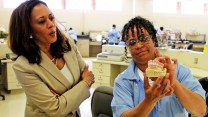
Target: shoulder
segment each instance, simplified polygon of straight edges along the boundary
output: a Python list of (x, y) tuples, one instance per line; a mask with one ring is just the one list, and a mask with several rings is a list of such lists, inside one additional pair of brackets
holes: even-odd
[(186, 66), (182, 64), (177, 64), (176, 69), (177, 73), (180, 74), (178, 73), (183, 74), (191, 73), (190, 69)]
[(65, 33), (64, 34), (64, 35), (68, 41), (70, 46), (73, 48), (71, 49), (76, 49), (76, 46), (73, 39), (70, 37), (72, 36), (70, 36)]
[(19, 56), (15, 61), (13, 65), (13, 69), (15, 70), (26, 71), (33, 71), (32, 68), (33, 70), (33, 66), (36, 64), (30, 64), (28, 60), (23, 56)]

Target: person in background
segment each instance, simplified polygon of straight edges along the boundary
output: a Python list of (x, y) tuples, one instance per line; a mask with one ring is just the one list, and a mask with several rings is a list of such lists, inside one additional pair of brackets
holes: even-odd
[[(188, 112), (189, 112), (195, 115), (203, 115), (206, 113), (205, 92), (200, 84), (197, 79), (192, 76), (190, 69), (178, 63), (176, 59), (171, 59), (166, 56), (161, 56), (157, 48), (156, 30), (154, 28), (153, 24), (148, 20), (139, 16), (132, 19), (124, 25), (122, 32), (122, 39), (126, 44), (131, 54), (132, 59), (127, 69), (116, 77), (114, 84), (113, 99), (111, 104), (114, 117), (179, 117), (188, 117)], [(148, 60), (156, 60), (164, 64), (164, 68), (166, 68), (167, 72), (165, 76), (160, 76), (157, 78), (153, 78), (153, 84), (151, 85), (148, 78), (146, 76), (145, 71), (148, 66)]]
[(89, 71), (88, 66), (82, 58), (75, 45), (73, 41), (66, 36), (57, 26), (54, 14), (50, 11), (45, 2), (38, 0), (27, 0), (18, 6), (12, 13), (10, 21), (9, 29), (10, 43), (9, 45), (13, 53), (14, 53), (18, 56), (14, 62), (13, 69), (20, 84), (25, 92), (26, 96), (26, 100), (25, 117), (70, 117), (81, 117), (79, 107), (82, 102), (90, 96), (90, 88), (94, 81), (94, 77), (93, 72)]
[(71, 28), (69, 28), (68, 32), (67, 32), (72, 39), (73, 39), (75, 44), (76, 44), (78, 40), (76, 32)]
[(164, 27), (159, 27), (159, 29), (157, 31), (158, 36), (162, 37), (165, 33), (164, 31)]
[(120, 35), (119, 31), (116, 29), (116, 25), (114, 24), (113, 24), (111, 29), (109, 31), (107, 35), (108, 41), (109, 44), (112, 45), (118, 45), (119, 41)]

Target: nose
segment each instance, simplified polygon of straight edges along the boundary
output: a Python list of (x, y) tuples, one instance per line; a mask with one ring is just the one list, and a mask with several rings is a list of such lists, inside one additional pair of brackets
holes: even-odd
[(48, 28), (50, 28), (54, 26), (55, 26), (55, 22), (54, 21), (48, 20)]
[(137, 41), (137, 43), (135, 45), (136, 48), (139, 49), (142, 47), (143, 47), (143, 43), (141, 41)]

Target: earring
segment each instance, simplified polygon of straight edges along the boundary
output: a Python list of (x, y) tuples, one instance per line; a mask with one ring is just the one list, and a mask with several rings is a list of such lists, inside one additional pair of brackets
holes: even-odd
[(33, 37), (31, 34), (29, 38), (32, 39)]

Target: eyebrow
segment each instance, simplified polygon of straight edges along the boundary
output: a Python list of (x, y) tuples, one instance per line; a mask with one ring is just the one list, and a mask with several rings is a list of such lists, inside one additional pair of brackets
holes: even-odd
[[(45, 16), (42, 16), (37, 19), (40, 19), (45, 18)], [(47, 16), (53, 16), (53, 14), (51, 13)]]
[(37, 19), (43, 19), (45, 17), (43, 16), (42, 16)]

